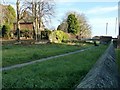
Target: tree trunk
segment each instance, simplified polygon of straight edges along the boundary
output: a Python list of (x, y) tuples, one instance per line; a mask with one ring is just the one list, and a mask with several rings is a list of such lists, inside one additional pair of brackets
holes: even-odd
[(19, 4), (20, 6), (20, 2), (21, 1), (17, 0), (17, 4), (16, 2), (17, 8), (17, 27), (16, 25), (17, 29), (17, 40), (19, 43), (20, 39), (20, 22), (19, 24), (20, 16), (20, 8)]
[(37, 40), (36, 29), (37, 31), (36, 25), (37, 21), (36, 23), (37, 19), (36, 17), (37, 15), (36, 16), (37, 12), (36, 10), (37, 6), (36, 2), (33, 1), (35, 0), (32, 0), (32, 9), (33, 21), (33, 39), (36, 40)]

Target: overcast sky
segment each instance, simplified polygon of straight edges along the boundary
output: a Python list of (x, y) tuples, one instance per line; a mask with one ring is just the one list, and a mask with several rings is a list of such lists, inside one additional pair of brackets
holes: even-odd
[[(47, 25), (47, 27), (51, 28), (56, 29), (59, 24), (61, 23), (67, 12), (71, 11), (75, 11), (81, 14), (81, 13), (85, 14), (85, 15), (87, 18), (89, 24), (91, 25), (92, 29), (92, 36), (96, 36), (97, 34), (97, 36), (106, 35), (106, 23), (108, 23), (108, 30), (107, 35), (110, 36), (112, 35), (113, 37), (117, 37), (118, 33), (118, 28), (117, 28), (115, 33), (115, 31), (116, 17), (118, 20), (118, 1), (120, 0), (56, 0), (56, 4), (55, 11), (56, 11), (55, 16), (53, 19), (52, 17), (52, 21), (50, 25)], [(16, 0), (4, 0), (6, 4), (11, 4), (14, 8), (15, 6)], [(118, 27), (118, 25), (116, 26)]]

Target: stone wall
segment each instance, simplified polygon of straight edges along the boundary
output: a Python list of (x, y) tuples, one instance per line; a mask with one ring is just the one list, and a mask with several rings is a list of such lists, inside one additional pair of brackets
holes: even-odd
[(117, 89), (119, 85), (118, 84), (118, 76), (117, 65), (115, 60), (116, 60), (115, 52), (114, 47), (112, 42), (110, 45), (103, 55), (101, 56), (93, 67), (81, 82), (77, 87), (76, 90), (78, 90), (82, 88), (87, 88), (92, 89), (97, 88), (95, 89), (102, 88), (115, 88), (115, 90)]

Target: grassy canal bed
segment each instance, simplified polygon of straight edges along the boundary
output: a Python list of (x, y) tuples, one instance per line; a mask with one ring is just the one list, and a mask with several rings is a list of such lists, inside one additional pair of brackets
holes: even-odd
[[(18, 68), (6, 71), (3, 71), (2, 76), (2, 87), (5, 88), (52, 88), (56, 89), (65, 88), (69, 88), (74, 89), (83, 78), (88, 72), (92, 67), (98, 59), (104, 52), (106, 50), (107, 46), (101, 45), (97, 47), (95, 47), (93, 48), (80, 53), (70, 55), (53, 59), (39, 63), (34, 64), (30, 65), (20, 68)], [(56, 45), (51, 47), (52, 53), (53, 51), (52, 49), (59, 47), (61, 50), (62, 48), (60, 47), (65, 47), (67, 50), (67, 47), (65, 46), (56, 46)], [(18, 48), (18, 51), (20, 51), (17, 45), (16, 48)], [(34, 51), (33, 47), (32, 49), (29, 49)], [(37, 48), (42, 49), (44, 48), (39, 48), (39, 47)], [(62, 52), (64, 51), (59, 50)], [(75, 48), (74, 45), (73, 48)], [(14, 48), (13, 51), (14, 53)], [(26, 48), (28, 48), (27, 46)], [(25, 50), (25, 47), (24, 48)]]
[(76, 46), (77, 45), (73, 45), (57, 44), (45, 44), (43, 45), (26, 45), (28, 46), (22, 45), (3, 45), (2, 48), (2, 65), (3, 67), (8, 66), (9, 66), (13, 65), (27, 62), (32, 61), (43, 58), (51, 56), (53, 56), (66, 53), (69, 52), (78, 50), (86, 48), (91, 46), (91, 44), (83, 44), (85, 45), (81, 44)]

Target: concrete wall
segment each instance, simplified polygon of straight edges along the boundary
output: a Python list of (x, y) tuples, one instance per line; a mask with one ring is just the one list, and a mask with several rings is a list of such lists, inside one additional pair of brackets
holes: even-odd
[(89, 89), (96, 88), (118, 88), (119, 84), (118, 86), (118, 76), (117, 65), (115, 60), (116, 60), (115, 52), (114, 47), (112, 42), (110, 45), (103, 55), (101, 56), (93, 67), (85, 77), (80, 83), (77, 87), (76, 90), (79, 90), (81, 88), (91, 88)]

